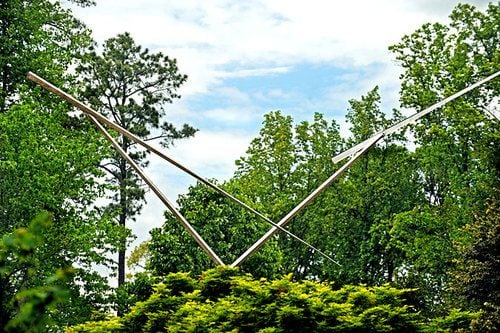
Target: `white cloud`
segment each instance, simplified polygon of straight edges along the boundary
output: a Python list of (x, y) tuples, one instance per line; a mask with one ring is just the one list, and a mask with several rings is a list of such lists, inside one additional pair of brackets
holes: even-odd
[(239, 107), (235, 107), (233, 108), (217, 108), (208, 110), (202, 113), (205, 119), (212, 120), (222, 123), (226, 126), (233, 124), (238, 126), (242, 126), (243, 124), (248, 123), (253, 120), (255, 120), (257, 112), (253, 108), (247, 109)]
[(179, 142), (168, 152), (179, 160), (189, 161), (191, 167), (208, 178), (215, 178), (220, 180), (230, 178), (234, 171), (234, 161), (241, 156), (241, 152), (246, 150), (252, 138), (253, 134), (249, 133), (228, 131), (220, 132), (201, 131), (191, 139)]
[[(392, 1), (388, 0), (370, 1), (330, 1), (324, 0), (300, 1), (266, 0), (232, 1), (227, 0), (199, 1), (192, 0), (174, 1), (148, 0), (144, 1), (126, 0), (97, 1), (97, 7), (77, 10), (77, 14), (94, 30), (95, 37), (100, 41), (124, 31), (130, 31), (138, 43), (164, 51), (178, 59), (181, 69), (191, 77), (183, 91), (185, 95), (208, 91), (208, 87), (224, 78), (234, 74), (220, 68), (226, 65), (240, 67), (236, 75), (248, 75), (267, 74), (266, 70), (279, 71), (299, 62), (334, 62), (338, 65), (351, 66), (366, 65), (375, 62), (389, 62), (387, 46), (398, 41), (402, 35), (410, 33), (422, 24), (431, 20), (444, 20), (456, 1)], [(483, 6), (485, 1), (476, 1)]]
[(220, 73), (220, 77), (223, 78), (247, 77), (252, 76), (264, 76), (276, 74), (282, 74), (288, 72), (291, 68), (288, 66), (280, 66), (276, 67), (264, 68), (246, 69), (238, 70), (222, 72)]

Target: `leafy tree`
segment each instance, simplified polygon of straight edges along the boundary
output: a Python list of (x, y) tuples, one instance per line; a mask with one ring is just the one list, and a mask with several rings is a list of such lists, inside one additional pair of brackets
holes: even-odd
[[(78, 68), (85, 86), (82, 94), (95, 109), (115, 122), (145, 140), (161, 139), (164, 146), (169, 146), (174, 140), (191, 136), (195, 133), (195, 129), (187, 125), (183, 125), (182, 129), (177, 129), (173, 124), (161, 120), (165, 114), (164, 105), (180, 97), (176, 92), (187, 77), (179, 73), (176, 61), (160, 53), (152, 53), (136, 44), (127, 32), (105, 41), (101, 55), (92, 50), (87, 56), (87, 61)], [(119, 225), (124, 229), (127, 220), (134, 219), (140, 211), (144, 200), (145, 190), (140, 179), (120, 155), (115, 153), (102, 163), (101, 167), (109, 173), (108, 181), (116, 185), (115, 193), (111, 197), (112, 203), (108, 209), (117, 212)], [(136, 144), (122, 135), (117, 135), (121, 148), (132, 157), (135, 162), (144, 167), (148, 164), (146, 151), (138, 148)], [(125, 276), (125, 262), (126, 238), (118, 248), (118, 285), (124, 284)]]
[[(75, 64), (75, 60), (80, 58), (83, 50), (91, 43), (90, 31), (67, 10), (62, 7), (60, 1), (38, 0), (9, 0), (0, 2), (0, 113), (6, 112), (11, 104), (18, 100), (21, 84), (25, 83), (25, 76), (28, 71), (33, 71), (56, 83), (64, 83), (67, 77), (65, 71), (70, 65)], [(71, 1), (80, 5), (91, 5), (94, 1), (82, 0)]]
[[(470, 209), (476, 203), (484, 203), (485, 195), (492, 184), (498, 184), (498, 172), (488, 160), (498, 145), (498, 123), (488, 115), (492, 101), (498, 94), (500, 87), (497, 80), (468, 94), (459, 100), (449, 104), (440, 112), (436, 112), (424, 118), (414, 130), (426, 190), (430, 203), (441, 206), (448, 200), (458, 202)], [(401, 95), (402, 105), (420, 110), (457, 91), (485, 76), (499, 70), (499, 47), (498, 25), (500, 12), (498, 4), (491, 3), (484, 14), (469, 5), (458, 5), (450, 15), (451, 21), (449, 26), (438, 24), (426, 24), (409, 36), (405, 36), (400, 43), (390, 47), (403, 67)]]
[(484, 332), (492, 332), (497, 331), (500, 326), (500, 292), (498, 287), (500, 284), (498, 273), (500, 264), (500, 255), (499, 251), (500, 245), (500, 205), (498, 198), (488, 200), (488, 207), (483, 215), (475, 215), (473, 223), (465, 227), (467, 232), (470, 236), (470, 240), (468, 244), (464, 244), (458, 248), (462, 255), (458, 261), (459, 267), (454, 274), (456, 280), (453, 284), (455, 289), (461, 297), (468, 304), (468, 308), (475, 310), (481, 309), (482, 313), (476, 324), (479, 331)]
[(129, 311), (131, 306), (138, 302), (147, 300), (153, 292), (153, 285), (162, 281), (160, 278), (152, 277), (150, 275), (143, 273), (138, 273), (134, 275), (132, 280), (126, 282), (114, 290), (114, 295), (112, 296), (113, 306), (117, 313), (125, 313)]
[[(315, 113), (312, 122), (304, 121), (296, 125), (294, 129), (294, 144), (297, 163), (293, 168), (293, 176), (291, 180), (294, 184), (294, 189), (290, 195), (293, 205), (290, 209), (297, 204), (314, 190), (335, 171), (338, 166), (331, 163), (331, 157), (339, 152), (344, 143), (340, 136), (338, 125), (333, 121), (329, 123), (322, 114)], [(337, 259), (335, 250), (330, 247), (329, 236), (333, 221), (327, 216), (328, 205), (327, 198), (337, 190), (332, 186), (307, 206), (287, 227), (291, 232), (307, 241)], [(319, 276), (336, 265), (316, 253), (311, 249), (299, 244), (293, 239), (280, 233), (279, 240), (283, 255), (283, 273), (293, 272), (294, 279), (309, 278)], [(282, 216), (288, 212), (283, 212)]]
[[(335, 222), (331, 226), (329, 245), (335, 249), (336, 255), (342, 266), (329, 271), (328, 278), (344, 283), (367, 283), (371, 285), (392, 282), (395, 274), (397, 253), (387, 248), (391, 219), (397, 214), (408, 210), (421, 201), (417, 173), (412, 156), (400, 143), (404, 138), (400, 135), (383, 138), (380, 143), (370, 149), (358, 162), (353, 165), (339, 181), (335, 191), (325, 198), (325, 212)], [(349, 100), (350, 106), (346, 118), (350, 125), (351, 136), (348, 140), (348, 145), (353, 145), (366, 139), (400, 119), (400, 115), (395, 109), (391, 119), (380, 110), (380, 97), (377, 86), (359, 100)]]
[[(95, 272), (95, 264), (108, 264), (107, 253), (111, 245), (116, 244), (117, 232), (110, 226), (107, 219), (96, 215), (91, 205), (103, 190), (96, 178), (99, 174), (96, 166), (103, 156), (103, 151), (95, 140), (97, 134), (89, 125), (67, 115), (67, 105), (48, 99), (28, 102), (27, 97), (23, 97), (24, 104), (11, 106), (8, 113), (0, 114), (0, 234), (8, 234), (21, 227), (41, 210), (50, 211), (53, 215), (53, 226), (45, 232), (45, 242), (33, 255), (33, 267), (14, 260), (11, 264), (16, 272), (4, 285), (10, 293), (16, 293), (19, 289), (43, 286), (47, 278), (58, 269), (73, 263), (78, 266), (74, 275), (70, 298), (63, 304), (57, 305), (65, 308), (65, 312), (59, 312), (55, 319), (61, 323), (73, 323), (90, 318), (91, 311), (103, 305), (104, 301), (105, 279)], [(1, 307), (6, 306), (7, 299), (1, 298)], [(31, 274), (34, 269), (37, 273)]]
[(51, 317), (50, 310), (55, 308), (56, 304), (67, 299), (69, 295), (69, 291), (65, 284), (71, 279), (72, 271), (71, 267), (60, 268), (46, 279), (43, 286), (33, 287), (26, 285), (17, 290), (10, 289), (10, 280), (19, 273), (19, 263), (31, 268), (30, 275), (36, 274), (33, 268), (37, 266), (34, 254), (44, 243), (44, 235), (51, 226), (51, 219), (49, 214), (45, 213), (39, 215), (33, 220), (28, 228), (18, 228), (13, 233), (4, 235), (0, 245), (0, 294), (2, 301), (0, 309), (0, 327), (7, 332), (42, 332), (55, 323)]
[[(231, 263), (252, 244), (257, 236), (264, 233), (270, 227), (267, 223), (228, 199), (201, 184), (191, 187), (186, 195), (181, 195), (178, 201), (181, 212), (219, 256), (223, 262)], [(195, 274), (199, 274), (205, 269), (213, 266), (212, 262), (187, 232), (170, 213), (167, 213), (165, 222), (162, 228), (156, 228), (151, 231), (151, 240), (148, 245), (148, 259), (147, 268), (157, 275), (162, 276), (172, 272), (185, 271), (190, 271)], [(271, 241), (257, 254), (243, 264), (243, 269), (259, 276), (271, 277), (276, 275), (280, 268), (281, 253), (275, 241)], [(225, 185), (226, 189), (232, 193), (237, 194), (237, 190), (231, 182)]]
[(237, 170), (235, 176), (240, 186), (248, 189), (246, 194), (252, 202), (259, 204), (259, 208), (273, 220), (277, 221), (293, 207), (292, 197), (299, 184), (293, 172), (298, 162), (298, 156), (294, 141), (293, 120), (291, 116), (284, 116), (278, 111), (266, 114), (258, 137), (252, 140), (245, 156), (236, 161)]
[[(492, 103), (499, 92), (500, 84), (496, 80), (447, 105), (441, 110), (427, 116), (412, 128), (416, 144), (415, 159), (428, 203), (396, 217), (391, 232), (394, 242), (388, 245), (401, 253), (401, 271), (405, 272), (400, 287), (419, 287), (422, 293), (420, 298), (430, 311), (439, 311), (446, 300), (455, 260), (460, 256), (453, 248), (453, 242), (462, 242), (463, 234), (461, 228), (471, 223), (474, 212), (479, 214), (486, 209), (486, 200), (499, 184), (500, 175), (496, 156), (498, 152), (499, 141), (498, 122), (489, 114)], [(480, 12), (471, 5), (459, 4), (450, 15), (450, 25), (437, 23), (424, 25), (409, 36), (404, 36), (401, 42), (390, 47), (403, 68), (401, 94), (401, 105), (420, 110), (490, 74), (499, 70), (499, 3), (490, 3), (485, 12)]]
[[(339, 150), (343, 143), (340, 137), (338, 126), (335, 122), (328, 123), (321, 114), (316, 113), (311, 123), (305, 121), (294, 127), (292, 118), (277, 111), (266, 115), (258, 137), (252, 141), (246, 155), (236, 161), (237, 169), (233, 182), (246, 200), (257, 206), (259, 210), (277, 222), (297, 204), (333, 173), (335, 167), (331, 162), (331, 157)], [(280, 245), (283, 256), (282, 272), (294, 272), (294, 278), (300, 279), (304, 277), (318, 275), (324, 267), (325, 262), (318, 254), (283, 234), (279, 233), (275, 237)], [(322, 195), (312, 203), (287, 226), (291, 232), (324, 250), (326, 235), (321, 232), (329, 229), (329, 221), (325, 221), (325, 216), (318, 212), (324, 204)]]
[[(10, 261), (9, 268), (16, 273), (2, 281), (2, 286), (11, 296), (22, 290), (42, 290), (56, 270), (65, 267), (74, 262), (78, 267), (68, 282), (68, 297), (65, 302), (56, 304), (59, 310), (52, 313), (52, 319), (61, 326), (90, 319), (92, 311), (103, 305), (105, 296), (102, 291), (108, 289), (106, 280), (95, 271), (95, 264), (109, 264), (106, 253), (117, 235), (117, 231), (110, 227), (106, 217), (97, 216), (92, 208), (95, 199), (102, 195), (103, 188), (96, 180), (102, 175), (96, 166), (105, 155), (95, 131), (78, 117), (68, 116), (70, 109), (65, 103), (38, 88), (25, 85), (26, 72), (31, 70), (60, 85), (72, 80), (72, 76), (67, 74), (67, 69), (79, 63), (85, 50), (91, 44), (90, 31), (57, 1), (36, 0), (32, 1), (8, 0), (0, 3), (0, 194), (0, 235), (10, 234), (16, 229), (26, 227), (28, 222), (42, 210), (50, 211), (53, 217), (53, 226), (45, 231), (44, 242), (33, 254), (29, 265), (17, 260)], [(9, 298), (1, 297), (0, 304), (2, 314), (9, 306)], [(79, 0), (71, 2), (84, 6), (91, 5), (94, 1)]]

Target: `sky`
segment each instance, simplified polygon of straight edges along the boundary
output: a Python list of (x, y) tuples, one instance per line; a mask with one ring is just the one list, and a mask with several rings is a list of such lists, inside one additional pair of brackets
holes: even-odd
[[(326, 119), (337, 120), (344, 135), (349, 133), (344, 119), (350, 99), (358, 99), (378, 84), (382, 99), (382, 111), (399, 107), (398, 98), (400, 68), (388, 50), (388, 46), (397, 43), (403, 35), (411, 33), (423, 24), (429, 22), (448, 22), (448, 15), (459, 1), (437, 0), (310, 0), (306, 1), (284, 0), (166, 0), (97, 0), (97, 5), (89, 8), (72, 7), (74, 14), (92, 29), (95, 40), (99, 43), (119, 33), (129, 32), (136, 42), (154, 52), (160, 51), (177, 60), (181, 72), (188, 75), (187, 83), (179, 90), (182, 98), (167, 106), (167, 120), (179, 125), (187, 123), (199, 130), (193, 138), (178, 142), (165, 153), (206, 178), (213, 178), (222, 181), (230, 178), (235, 170), (235, 160), (244, 155), (252, 138), (256, 137), (262, 124), (263, 115), (275, 109), (293, 117), (295, 121), (310, 120), (315, 112), (323, 113)], [(146, 172), (172, 202), (195, 181), (178, 171), (168, 164), (152, 156), (151, 163)], [(148, 238), (151, 228), (162, 226), (164, 206), (151, 192), (147, 194), (147, 203), (137, 221), (129, 225), (137, 236), (133, 246)], [(483, 10), (489, 1), (465, 1)]]

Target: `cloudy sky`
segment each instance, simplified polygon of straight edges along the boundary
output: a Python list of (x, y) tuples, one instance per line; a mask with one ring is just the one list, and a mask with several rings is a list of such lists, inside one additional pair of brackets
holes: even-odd
[[(160, 51), (178, 60), (180, 70), (190, 77), (181, 90), (182, 98), (168, 107), (168, 119), (177, 124), (188, 123), (200, 130), (195, 138), (180, 142), (166, 153), (207, 178), (228, 179), (234, 171), (234, 161), (244, 154), (250, 141), (259, 131), (264, 114), (272, 110), (281, 110), (298, 121), (311, 119), (314, 112), (321, 112), (329, 119), (336, 119), (345, 133), (346, 129), (344, 118), (349, 99), (358, 98), (376, 85), (380, 87), (383, 109), (388, 110), (398, 106), (398, 77), (400, 70), (387, 48), (426, 22), (448, 22), (447, 16), (459, 1), (437, 0), (313, 0), (306, 1), (284, 0), (97, 0), (97, 6), (89, 8), (74, 8), (75, 15), (81, 19), (93, 30), (94, 38), (99, 42), (123, 32), (130, 32), (135, 41), (153, 51)], [(167, 164), (154, 159), (147, 172), (173, 202), (193, 181)], [(150, 193), (143, 214), (132, 227), (140, 240), (146, 239), (151, 228), (162, 224), (163, 205)], [(468, 2), (484, 9), (488, 1), (469, 1)]]

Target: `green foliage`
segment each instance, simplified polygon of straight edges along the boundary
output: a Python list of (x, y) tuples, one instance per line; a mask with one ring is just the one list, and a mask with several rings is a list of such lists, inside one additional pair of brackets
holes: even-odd
[[(58, 325), (68, 325), (91, 319), (91, 313), (105, 304), (107, 280), (95, 272), (95, 264), (110, 264), (106, 254), (116, 241), (118, 231), (108, 223), (109, 216), (102, 216), (93, 209), (93, 202), (102, 195), (104, 188), (98, 180), (103, 174), (95, 167), (105, 154), (95, 131), (82, 118), (68, 114), (71, 110), (67, 104), (41, 89), (28, 86), (25, 81), (27, 71), (31, 70), (56, 84), (62, 85), (72, 81), (66, 70), (80, 61), (82, 52), (91, 44), (90, 31), (57, 1), (36, 0), (32, 1), (3, 1), (0, 5), (0, 73), (0, 235), (12, 234), (16, 229), (22, 230), (39, 211), (49, 211), (52, 215), (52, 226), (45, 230), (44, 240), (30, 256), (29, 262), (14, 260), (8, 262), (9, 271), (16, 272), (3, 281), (1, 288), (6, 297), (0, 297), (0, 305), (2, 312), (9, 307), (8, 302), (21, 290), (33, 290), (32, 294), (22, 296), (37, 298), (40, 306), (51, 301), (56, 291), (45, 286), (57, 270), (73, 264), (77, 267), (65, 283), (67, 295), (64, 302), (56, 303), (50, 318)], [(89, 5), (93, 1), (79, 0), (74, 2), (81, 5)], [(4, 318), (9, 319), (13, 313), (7, 313)]]
[[(0, 325), (12, 331), (45, 331), (48, 327), (70, 325), (102, 317), (106, 310), (108, 283), (94, 271), (94, 264), (112, 264), (106, 254), (119, 248), (119, 287), (112, 298), (116, 310), (127, 315), (75, 326), (69, 332), (241, 331), (246, 332), (377, 332), (420, 331), (427, 332), (476, 331), (493, 332), (498, 330), (498, 193), (500, 176), (498, 123), (487, 114), (500, 90), (498, 79), (474, 91), (411, 126), (415, 151), (405, 149), (402, 134), (383, 139), (288, 225), (289, 230), (320, 248), (341, 263), (340, 268), (280, 233), (243, 264), (240, 271), (221, 266), (205, 272), (213, 263), (169, 213), (164, 226), (152, 232), (152, 240), (137, 252), (137, 258), (146, 258), (146, 267), (161, 278), (141, 273), (124, 285), (124, 255), (128, 234), (124, 223), (140, 211), (145, 193), (140, 182), (122, 159), (106, 150), (94, 129), (80, 117), (68, 116), (69, 107), (38, 89), (28, 91), (23, 80), (26, 70), (34, 70), (57, 84), (72, 78), (64, 72), (75, 63), (83, 77), (81, 93), (96, 109), (146, 140), (159, 138), (166, 147), (176, 139), (192, 136), (196, 130), (186, 125), (179, 129), (164, 121), (165, 105), (178, 98), (177, 89), (186, 79), (172, 59), (139, 47), (127, 33), (105, 41), (101, 55), (92, 49), (81, 64), (83, 50), (90, 44), (89, 31), (56, 1), (11, 1), (0, 3), (0, 234), (5, 235), (0, 246)], [(265, 116), (261, 131), (238, 162), (235, 176), (221, 186), (277, 221), (338, 168), (330, 160), (333, 155), (401, 119), (399, 112), (383, 113), (380, 109), (381, 100), (377, 86), (359, 99), (351, 99), (347, 117), (352, 137), (342, 138), (337, 124), (316, 113), (312, 120), (294, 124), (292, 117), (273, 111)], [(402, 68), (401, 106), (420, 110), (499, 69), (499, 4), (491, 3), (484, 13), (467, 4), (459, 4), (450, 15), (450, 24), (426, 24), (391, 48)], [(232, 262), (271, 226), (198, 183), (178, 200), (181, 211), (226, 263)], [(116, 136), (122, 146), (142, 167), (147, 165), (146, 153), (124, 137)], [(104, 195), (106, 188), (115, 190), (114, 203), (103, 212), (94, 209), (95, 199)], [(48, 227), (43, 218), (25, 226), (41, 209), (52, 212), (52, 225)], [(98, 164), (108, 173), (111, 187), (102, 186)], [(90, 0), (72, 0), (83, 7), (94, 3)], [(287, 272), (294, 273), (278, 280), (268, 280)], [(306, 280), (329, 279), (329, 284)], [(65, 269), (75, 262), (77, 269)]]
[[(453, 261), (461, 255), (454, 248), (454, 243), (462, 243), (467, 236), (462, 229), (473, 222), (473, 216), (485, 211), (487, 199), (498, 189), (500, 176), (497, 160), (499, 140), (498, 122), (488, 113), (493, 101), (499, 93), (498, 79), (474, 91), (428, 116), (411, 128), (417, 144), (415, 155), (419, 176), (428, 204), (415, 206), (412, 210), (396, 216), (392, 222), (391, 232), (393, 239), (388, 245), (401, 254), (400, 287), (419, 287), (424, 311), (436, 312), (443, 308), (444, 303), (452, 303), (456, 295), (449, 295), (451, 300), (447, 298), (453, 278)], [(420, 110), (490, 74), (499, 70), (499, 48), (500, 42), (498, 33), (500, 18), (499, 4), (491, 2), (484, 13), (469, 5), (460, 3), (450, 15), (450, 24), (426, 24), (410, 35), (403, 37), (401, 42), (390, 47), (403, 68), (401, 94), (402, 105)]]
[[(474, 326), (474, 322), (479, 315), (476, 313), (472, 313), (465, 311), (461, 311), (457, 309), (452, 309), (449, 314), (445, 317), (440, 317), (433, 319), (431, 323), (425, 328), (424, 332), (451, 332), (479, 332)], [(485, 331), (479, 330), (481, 332)]]
[[(233, 261), (250, 246), (259, 233), (263, 233), (268, 229), (268, 224), (252, 215), (241, 207), (201, 184), (189, 188), (189, 192), (179, 198), (180, 211), (213, 249), (220, 255), (223, 261), (228, 263)], [(149, 253), (147, 267), (158, 275), (165, 275), (171, 272), (184, 271), (190, 271), (199, 275), (205, 268), (213, 265), (208, 257), (187, 232), (171, 214), (166, 214), (166, 219), (164, 227), (151, 230), (152, 238), (148, 247)], [(275, 242), (271, 242), (259, 254), (244, 264), (244, 269), (263, 276), (273, 276), (279, 267), (280, 252)], [(231, 184), (227, 184), (226, 190), (235, 194), (234, 188)]]
[[(185, 332), (232, 331), (255, 332), (273, 329), (277, 331), (298, 332), (308, 328), (315, 332), (330, 331), (348, 332), (354, 328), (362, 330), (367, 319), (385, 317), (389, 313), (396, 317), (393, 322), (400, 324), (402, 328), (410, 329), (416, 325), (417, 314), (411, 312), (403, 305), (404, 300), (400, 297), (408, 291), (400, 291), (387, 287), (372, 289), (364, 287), (350, 287), (336, 291), (326, 284), (311, 282), (298, 283), (290, 281), (290, 277), (272, 281), (264, 279), (255, 280), (249, 275), (241, 275), (237, 270), (221, 267), (204, 272), (197, 282), (186, 275), (175, 274), (175, 279), (170, 275), (166, 277), (164, 283), (156, 286), (155, 292), (147, 301), (136, 304), (129, 313), (119, 320), (123, 325), (119, 331), (153, 332), (165, 330), (172, 332)], [(180, 293), (171, 291), (173, 280), (191, 286)], [(90, 323), (71, 328), (71, 332), (88, 332), (96, 323)], [(370, 303), (359, 302), (358, 294), (364, 292), (370, 296)], [(384, 305), (386, 312), (382, 315), (367, 310)], [(396, 306), (402, 306), (401, 311), (396, 310)], [(110, 323), (102, 322), (102, 328)]]
[(136, 303), (140, 301), (144, 301), (152, 294), (153, 290), (153, 285), (156, 280), (148, 275), (143, 273), (139, 273), (133, 276), (133, 280), (126, 282), (114, 290), (114, 294), (110, 301), (114, 303), (113, 309), (119, 313), (124, 313), (129, 311), (130, 307)]
[[(91, 322), (69, 328), (67, 332), (96, 332), (100, 330), (106, 332), (302, 332), (306, 331), (317, 332), (428, 332), (432, 330), (444, 332), (451, 329), (462, 328), (466, 330), (474, 315), (467, 312), (453, 311), (447, 317), (428, 323), (404, 300), (415, 291), (396, 289), (387, 285), (376, 287), (357, 286), (347, 285), (335, 291), (330, 284), (310, 281), (298, 282), (291, 281), (291, 275), (276, 280), (256, 279), (235, 269), (219, 267), (205, 272), (196, 280), (185, 274), (173, 273), (165, 277), (164, 282), (155, 286), (155, 291), (147, 301), (137, 303), (125, 316), (99, 322)], [(174, 285), (189, 286), (181, 290), (173, 291)]]
[[(90, 33), (83, 24), (73, 17), (71, 11), (63, 8), (60, 1), (38, 0), (27, 1), (23, 0), (9, 0), (0, 2), (0, 113), (6, 112), (10, 106), (17, 100), (20, 91), (25, 90), (22, 86), (25, 82), (25, 76), (28, 71), (33, 71), (56, 83), (63, 83), (68, 77), (65, 72), (70, 65), (76, 64), (82, 52), (91, 42)], [(91, 5), (92, 1), (84, 0), (77, 0), (72, 2)]]
[[(102, 194), (103, 187), (96, 181), (100, 174), (95, 167), (104, 154), (94, 131), (80, 119), (68, 116), (66, 106), (48, 99), (36, 102), (23, 95), (23, 104), (12, 106), (9, 111), (0, 115), (0, 218), (0, 234), (7, 234), (18, 228), (25, 227), (27, 222), (41, 210), (51, 211), (53, 218), (53, 226), (46, 231), (44, 244), (37, 249), (29, 267), (18, 261), (12, 261), (12, 266), (20, 272), (6, 282), (6, 288), (13, 294), (22, 287), (32, 287), (43, 286), (47, 278), (59, 268), (73, 263), (78, 266), (74, 273), (74, 280), (80, 282), (71, 286), (71, 297), (63, 304), (59, 304), (60, 310), (54, 319), (66, 324), (90, 319), (91, 310), (101, 306), (105, 303), (105, 296), (101, 293), (108, 288), (104, 278), (95, 272), (95, 264), (110, 264), (106, 254), (112, 244), (116, 243), (117, 232), (109, 223), (106, 216), (102, 217), (92, 210), (92, 202)], [(34, 270), (38, 274), (28, 274), (28, 270)]]
[(475, 324), (480, 332), (492, 332), (497, 331), (500, 326), (500, 292), (498, 288), (500, 282), (498, 272), (500, 268), (499, 262), (500, 216), (500, 204), (498, 199), (489, 199), (486, 211), (474, 217), (474, 223), (466, 226), (465, 230), (470, 237), (470, 241), (460, 246), (459, 250), (462, 255), (457, 259), (458, 267), (455, 271), (455, 280), (453, 284), (455, 290), (465, 302), (470, 309), (478, 310), (482, 310), (480, 315)]
[[(474, 214), (485, 215), (487, 199), (498, 189), (500, 174), (497, 152), (500, 145), (498, 123), (488, 113), (499, 91), (498, 79), (437, 110), (409, 128), (414, 141), (408, 144), (402, 133), (386, 137), (357, 162), (335, 183), (313, 201), (286, 226), (290, 231), (328, 253), (341, 263), (340, 267), (325, 260), (312, 251), (279, 233), (241, 267), (243, 272), (250, 272), (259, 277), (269, 277), (291, 271), (294, 279), (329, 279), (338, 287), (348, 284), (382, 285), (389, 282), (399, 287), (417, 289), (410, 296), (409, 302), (426, 317), (445, 315), (456, 303), (457, 294), (452, 284), (454, 267), (462, 255), (454, 245), (468, 242), (467, 226), (474, 222)], [(327, 123), (322, 114), (315, 114), (313, 120), (295, 125), (292, 118), (277, 111), (265, 115), (262, 128), (245, 153), (237, 162), (237, 170), (233, 178), (224, 184), (228, 190), (275, 221), (280, 219), (338, 168), (329, 159), (344, 148), (357, 143), (402, 119), (400, 112), (385, 113), (380, 110), (381, 97), (377, 86), (359, 99), (352, 99), (346, 118), (352, 134), (349, 138), (341, 138), (337, 123)], [(450, 24), (426, 24), (390, 48), (403, 68), (401, 94), (401, 106), (421, 110), (487, 75), (499, 70), (498, 5), (491, 3), (484, 13), (469, 5), (459, 5), (452, 11)], [(178, 200), (181, 211), (216, 251), (222, 254), (224, 262), (231, 262), (270, 227), (198, 184)], [(207, 257), (168, 214), (165, 227), (153, 231), (149, 251), (148, 266), (156, 275), (182, 270), (198, 273), (211, 265)], [(489, 257), (489, 264), (470, 272), (469, 281), (481, 281), (479, 291), (492, 287), (497, 269), (491, 265), (495, 261)], [(251, 263), (258, 255), (261, 266)], [(484, 314), (494, 312), (495, 305)]]
[(18, 228), (13, 233), (4, 235), (0, 245), (0, 297), (2, 301), (0, 305), (0, 325), (7, 332), (44, 332), (49, 327), (55, 325), (52, 315), (56, 309), (57, 304), (69, 298), (69, 291), (65, 284), (72, 279), (73, 270), (70, 266), (58, 269), (55, 273), (47, 277), (41, 286), (32, 287), (25, 285), (16, 290), (8, 288), (10, 281), (17, 275), (21, 273), (19, 265), (29, 268), (25, 277), (26, 281), (30, 275), (35, 275), (36, 259), (34, 254), (44, 243), (45, 234), (52, 227), (51, 216), (47, 213), (39, 215), (33, 220), (28, 228)]

